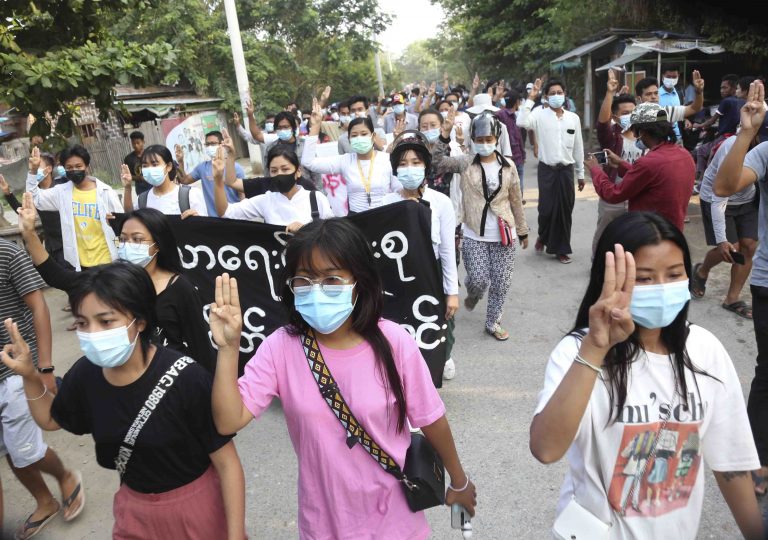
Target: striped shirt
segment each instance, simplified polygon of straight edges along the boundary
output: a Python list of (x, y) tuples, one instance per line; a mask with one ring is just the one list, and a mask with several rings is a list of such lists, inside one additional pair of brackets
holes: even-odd
[[(33, 361), (37, 366), (37, 343), (32, 314), (24, 301), (23, 296), (46, 287), (45, 283), (35, 269), (27, 253), (15, 244), (0, 238), (0, 322), (10, 317), (17, 323), (20, 333), (29, 346), (32, 354)], [(0, 325), (0, 349), (11, 342), (9, 336), (5, 329), (4, 325)], [(14, 374), (4, 364), (0, 362), (0, 381)]]

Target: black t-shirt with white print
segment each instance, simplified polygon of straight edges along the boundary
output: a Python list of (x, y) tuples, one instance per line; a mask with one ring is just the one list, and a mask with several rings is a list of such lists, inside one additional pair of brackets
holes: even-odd
[(102, 370), (84, 357), (80, 358), (67, 373), (53, 403), (51, 412), (54, 419), (64, 429), (78, 435), (91, 433), (95, 442), (97, 461), (103, 468), (116, 469), (114, 460), (126, 434), (154, 387), (172, 365), (183, 366), (140, 432), (122, 480), (132, 489), (142, 493), (161, 493), (181, 487), (200, 477), (211, 464), (209, 455), (224, 446), (232, 437), (218, 435), (213, 422), (211, 406), (212, 376), (197, 362), (188, 363), (180, 353), (159, 346), (149, 366), (139, 379), (126, 386), (114, 386), (105, 379)]

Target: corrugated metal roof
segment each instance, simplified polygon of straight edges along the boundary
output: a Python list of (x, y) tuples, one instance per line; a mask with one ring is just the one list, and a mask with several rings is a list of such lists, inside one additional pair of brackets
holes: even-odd
[(613, 35), (593, 42), (584, 44), (555, 59), (550, 62), (552, 64), (572, 59), (578, 58), (592, 51), (617, 39), (618, 39), (618, 36)]

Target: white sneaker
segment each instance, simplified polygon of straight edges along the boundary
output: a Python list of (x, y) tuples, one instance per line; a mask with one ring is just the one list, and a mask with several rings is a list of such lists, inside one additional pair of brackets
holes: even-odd
[(443, 379), (450, 380), (454, 378), (456, 374), (456, 369), (455, 364), (452, 358), (451, 358), (445, 363), (443, 375)]

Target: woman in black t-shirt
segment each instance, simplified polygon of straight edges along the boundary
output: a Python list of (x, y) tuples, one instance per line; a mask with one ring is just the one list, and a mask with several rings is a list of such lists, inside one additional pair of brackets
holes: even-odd
[(152, 345), (150, 336), (154, 327), (155, 305), (154, 287), (146, 272), (136, 265), (119, 261), (84, 272), (70, 293), (70, 304), (75, 315), (81, 349), (86, 353), (67, 373), (55, 397), (48, 393), (32, 362), (28, 347), (11, 321), (4, 321), (13, 344), (2, 355), (2, 362), (24, 378), (24, 388), (34, 420), (45, 430), (64, 429), (78, 435), (90, 433), (95, 441), (97, 461), (103, 467), (120, 471), (121, 486), (114, 499), (114, 538), (212, 539), (224, 538), (242, 540), (244, 536), (244, 475), (231, 436), (219, 436), (213, 422), (211, 408), (212, 379), (210, 374), (192, 359), (172, 350)]
[[(152, 279), (157, 297), (155, 312), (155, 326), (150, 334), (152, 342), (178, 351), (192, 357), (210, 372), (214, 372), (214, 352), (208, 337), (208, 326), (203, 317), (203, 303), (194, 285), (182, 275), (183, 271), (174, 235), (167, 217), (156, 209), (144, 208), (126, 214), (118, 239), (118, 257), (144, 267)], [(83, 273), (65, 269), (49, 256), (39, 239), (35, 230), (36, 209), (26, 195), (24, 203), (19, 210), (19, 228), (35, 267), (49, 286), (70, 292)]]

